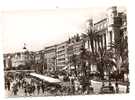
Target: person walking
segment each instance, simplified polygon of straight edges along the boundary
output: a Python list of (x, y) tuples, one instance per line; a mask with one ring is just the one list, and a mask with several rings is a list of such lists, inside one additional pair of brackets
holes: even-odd
[(116, 89), (116, 93), (119, 93), (118, 83), (116, 81), (115, 85)]
[(31, 85), (29, 85), (29, 96), (32, 96), (33, 90)]
[(72, 94), (75, 94), (75, 88), (74, 83), (74, 79), (71, 79), (71, 81), (72, 87), (71, 85), (72, 89)]
[(40, 85), (38, 83), (37, 87), (38, 95), (40, 91)]
[(16, 85), (14, 85), (13, 88), (13, 94), (16, 95), (17, 95), (18, 90)]
[(8, 92), (10, 89), (10, 82), (8, 80), (7, 84)]
[(27, 89), (25, 85), (24, 90), (25, 96), (27, 96)]
[(19, 89), (21, 87), (21, 83), (19, 79), (18, 84)]
[(27, 96), (28, 90), (28, 84), (25, 84), (23, 85), (25, 96)]
[(32, 93), (35, 94), (35, 85), (33, 83), (32, 88)]
[(45, 87), (43, 83), (42, 83), (41, 87), (43, 95), (44, 94), (44, 90), (46, 89), (44, 89)]

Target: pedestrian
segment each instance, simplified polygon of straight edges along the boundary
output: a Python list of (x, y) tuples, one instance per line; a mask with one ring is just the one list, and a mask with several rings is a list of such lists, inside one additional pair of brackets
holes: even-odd
[(116, 93), (119, 93), (119, 89), (117, 81), (115, 84), (116, 89)]
[(28, 90), (29, 96), (31, 96), (33, 91), (32, 86), (29, 85), (28, 89), (29, 91)]
[(62, 93), (60, 91), (59, 88), (55, 95), (58, 96)]
[(27, 91), (30, 96), (30, 87), (28, 83), (27, 87)]
[(13, 87), (13, 91), (14, 95), (17, 95), (18, 90), (15, 84)]
[(18, 82), (18, 86), (20, 89), (21, 86), (20, 79)]
[(7, 84), (8, 92), (10, 89), (10, 82), (8, 80)]
[(46, 86), (42, 83), (41, 87), (42, 91), (42, 93), (44, 93), (45, 87)]
[(72, 94), (76, 93), (75, 92), (74, 80), (75, 79), (71, 79), (72, 89)]
[(40, 85), (38, 83), (37, 87), (38, 95), (40, 91)]
[(20, 88), (22, 88), (22, 80), (20, 80)]
[(27, 96), (27, 88), (25, 86), (24, 89), (25, 96)]
[(32, 93), (35, 94), (35, 85), (33, 83), (32, 88)]
[(24, 79), (22, 82), (22, 87), (23, 89), (26, 85), (26, 83)]

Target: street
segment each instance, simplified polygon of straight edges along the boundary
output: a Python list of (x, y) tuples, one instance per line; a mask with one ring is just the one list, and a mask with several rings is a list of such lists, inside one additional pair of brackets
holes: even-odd
[[(7, 97), (12, 96), (10, 97), (15, 96), (48, 96), (52, 95), (52, 94), (46, 91), (43, 93), (40, 87), (39, 94), (36, 88), (34, 92), (34, 93), (31, 94), (27, 93), (26, 95), (24, 88), (21, 87), (19, 88), (18, 89), (17, 95), (14, 95), (12, 91), (12, 87), (11, 90), (7, 91), (9, 90), (6, 90), (6, 96), (9, 96)], [(30, 83), (30, 79), (29, 78), (25, 78), (28, 83)], [(38, 86), (36, 85), (38, 84), (34, 83), (35, 86)]]
[[(6, 96), (10, 97), (15, 96), (53, 96), (57, 95), (53, 93), (52, 95), (50, 92), (46, 91), (43, 93), (41, 89), (41, 87), (39, 92), (39, 94), (36, 88), (34, 92), (35, 93), (30, 94), (26, 93), (28, 94), (25, 93), (24, 88), (23, 89), (22, 87), (18, 89), (17, 95), (14, 95), (12, 91), (11, 93), (12, 90), (8, 91), (7, 89), (6, 92)], [(92, 86), (94, 90), (94, 94), (99, 94), (100, 90), (102, 86), (102, 82), (99, 82), (91, 80), (91, 86)], [(122, 85), (119, 85), (119, 93), (126, 93), (126, 86)], [(64, 82), (62, 83), (64, 86), (68, 86), (66, 87), (70, 86), (70, 83), (68, 82)], [(115, 90), (115, 84), (116, 83), (112, 82), (112, 87), (113, 85)], [(105, 82), (105, 85), (107, 85), (109, 84)], [(28, 80), (30, 79), (26, 78), (27, 81), (30, 81)]]

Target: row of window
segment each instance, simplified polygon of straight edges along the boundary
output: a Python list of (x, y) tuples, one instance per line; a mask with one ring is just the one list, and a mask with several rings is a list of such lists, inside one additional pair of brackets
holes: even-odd
[(65, 58), (59, 58), (61, 59), (56, 59), (59, 61), (65, 61)]
[(65, 65), (65, 62), (60, 62), (58, 63), (56, 64), (58, 65)]
[(57, 55), (57, 57), (65, 57), (65, 53)]
[(54, 49), (50, 49), (52, 50), (46, 50), (45, 53), (47, 54), (48, 53), (52, 53), (53, 51), (53, 53), (57, 50)]
[(64, 53), (65, 53), (65, 50), (60, 50), (62, 51), (58, 51), (57, 54)]
[[(100, 46), (101, 47), (105, 47), (111, 43), (113, 42), (114, 38), (112, 31), (111, 30), (108, 34), (104, 34), (100, 36), (98, 36), (96, 41), (93, 42), (96, 49), (97, 48)], [(86, 43), (85, 41), (85, 47), (87, 50), (89, 46), (91, 49), (90, 42), (89, 44), (87, 43), (91, 41), (87, 41)]]
[(64, 49), (66, 47), (64, 46), (60, 46), (62, 47), (58, 47), (58, 49)]
[(103, 29), (107, 27), (107, 23), (100, 23), (102, 24), (98, 24), (94, 26), (94, 30), (98, 31)]

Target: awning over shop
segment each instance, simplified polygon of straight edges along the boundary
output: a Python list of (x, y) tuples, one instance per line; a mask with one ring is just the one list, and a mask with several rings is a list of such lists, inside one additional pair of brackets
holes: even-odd
[(62, 82), (58, 79), (57, 79), (50, 77), (38, 74), (34, 73), (31, 73), (29, 74), (35, 77), (39, 78), (47, 82), (52, 83), (59, 83)]
[(71, 66), (70, 69), (75, 69), (75, 67), (73, 66)]
[(69, 66), (64, 66), (66, 67), (62, 68), (62, 70), (66, 70), (68, 67)]

